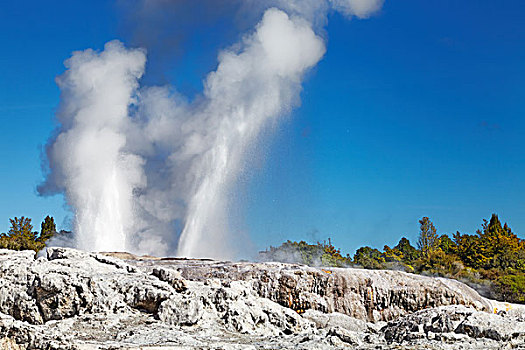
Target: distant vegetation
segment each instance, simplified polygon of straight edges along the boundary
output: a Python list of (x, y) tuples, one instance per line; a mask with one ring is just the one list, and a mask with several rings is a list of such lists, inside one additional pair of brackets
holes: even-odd
[(367, 246), (357, 249), (353, 257), (342, 255), (339, 249), (335, 248), (330, 241), (316, 244), (309, 244), (303, 241), (299, 242), (287, 241), (279, 247), (272, 247), (268, 250), (260, 253), (263, 260), (268, 261), (296, 262), (314, 266), (353, 267), (361, 267), (371, 269), (393, 269), (420, 274), (441, 276), (460, 280), (472, 286), (485, 296), (510, 302), (525, 303), (525, 241), (517, 237), (506, 223), (502, 225), (497, 215), (493, 214), (490, 221), (484, 220), (483, 227), (474, 234), (463, 234), (456, 232), (450, 236), (446, 234), (439, 235), (431, 220), (425, 216), (419, 221), (420, 229), (417, 247), (412, 246), (408, 239), (404, 237), (392, 248), (385, 245), (382, 251)]
[(47, 216), (41, 224), (41, 228), (40, 232), (34, 231), (31, 223), (31, 219), (22, 216), (21, 218), (15, 217), (14, 219), (10, 219), (11, 227), (7, 233), (0, 233), (0, 248), (16, 250), (33, 250), (37, 252), (44, 248), (47, 241), (56, 234), (56, 226), (52, 217)]

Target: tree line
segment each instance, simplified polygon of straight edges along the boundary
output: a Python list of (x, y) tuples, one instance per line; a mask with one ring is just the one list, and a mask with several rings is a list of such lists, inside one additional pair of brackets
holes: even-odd
[(0, 248), (15, 250), (33, 250), (37, 252), (44, 248), (47, 241), (57, 233), (55, 222), (53, 217), (49, 216), (46, 217), (41, 224), (40, 232), (36, 231), (33, 231), (33, 226), (30, 219), (23, 216), (19, 218), (16, 217), (10, 220), (11, 227), (7, 233), (0, 233)]
[(490, 220), (483, 220), (482, 227), (473, 234), (462, 234), (458, 232), (451, 235), (443, 234), (439, 235), (433, 223), (427, 216), (419, 220), (420, 230), (415, 248), (406, 237), (402, 237), (396, 246), (391, 248), (387, 245), (381, 250), (367, 246), (358, 248), (352, 258), (349, 254), (343, 256), (340, 250), (334, 247), (330, 241), (316, 244), (309, 244), (303, 241), (299, 242), (287, 241), (279, 247), (272, 247), (260, 254), (263, 260), (274, 260), (288, 262), (297, 262), (313, 266), (360, 267), (371, 269), (395, 269), (413, 273), (446, 277), (460, 280), (470, 285), (483, 295), (491, 298), (512, 302), (525, 303), (525, 240), (519, 238), (506, 223), (502, 225), (497, 215), (493, 214)]

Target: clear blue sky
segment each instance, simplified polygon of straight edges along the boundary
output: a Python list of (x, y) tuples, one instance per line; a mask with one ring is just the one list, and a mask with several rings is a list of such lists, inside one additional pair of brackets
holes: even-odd
[[(303, 103), (261, 149), (267, 152), (253, 164), (253, 176), (243, 185), (241, 210), (245, 218), (239, 229), (250, 233), (255, 246), (260, 249), (289, 239), (322, 240), (329, 237), (347, 253), (364, 244), (381, 248), (385, 244), (393, 245), (404, 235), (413, 241), (417, 237), (419, 217), (430, 216), (441, 233), (475, 231), (494, 211), (521, 236), (525, 238), (525, 155), (522, 141), (525, 129), (525, 1), (386, 0), (382, 11), (371, 19), (350, 21), (333, 14), (327, 28), (328, 46), (327, 55), (307, 79), (302, 96)], [(40, 153), (54, 126), (54, 114), (60, 94), (53, 80), (64, 70), (63, 62), (73, 51), (88, 48), (102, 49), (104, 43), (115, 38), (134, 45), (133, 37), (122, 23), (122, 10), (111, 1), (92, 1), (87, 5), (74, 1), (13, 1), (0, 4), (0, 37), (2, 42), (0, 80), (0, 161), (0, 232), (8, 229), (10, 217), (25, 215), (33, 218), (36, 225), (48, 214), (54, 216), (60, 228), (67, 228), (68, 214), (61, 197), (39, 198), (34, 187), (42, 180)], [(202, 30), (186, 40), (186, 55), (174, 55), (172, 65), (163, 60), (164, 71), (162, 79), (152, 70), (145, 81), (170, 80), (191, 97), (200, 90), (203, 76), (214, 67), (217, 49), (235, 42), (231, 20), (221, 20), (212, 32)], [(152, 60), (165, 54), (149, 50)]]

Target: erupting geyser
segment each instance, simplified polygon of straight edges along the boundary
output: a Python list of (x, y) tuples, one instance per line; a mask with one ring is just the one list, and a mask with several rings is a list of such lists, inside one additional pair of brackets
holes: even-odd
[(202, 98), (191, 104), (168, 87), (140, 87), (138, 82), (144, 72), (147, 53), (140, 49), (128, 49), (118, 41), (109, 42), (101, 52), (90, 50), (75, 53), (66, 63), (67, 71), (57, 79), (62, 95), (58, 114), (59, 130), (48, 144), (47, 155), (50, 170), (44, 183), (39, 188), (40, 193), (64, 193), (75, 214), (76, 245), (85, 250), (108, 251), (127, 251), (160, 255), (176, 254), (184, 256), (223, 257), (229, 255), (227, 208), (232, 185), (243, 163), (246, 153), (265, 127), (269, 127), (298, 103), (304, 73), (319, 62), (325, 51), (324, 40), (314, 32), (325, 20), (329, 7), (351, 16), (366, 17), (381, 7), (382, 0), (322, 0), (265, 1), (266, 11), (254, 31), (233, 48), (220, 52), (218, 68), (207, 76)]

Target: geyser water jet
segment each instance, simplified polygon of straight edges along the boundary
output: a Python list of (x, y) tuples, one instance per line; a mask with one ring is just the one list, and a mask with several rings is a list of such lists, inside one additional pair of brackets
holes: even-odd
[(48, 157), (52, 171), (49, 175), (46, 183), (39, 188), (40, 192), (53, 188), (64, 191), (69, 204), (75, 211), (74, 229), (78, 247), (87, 250), (125, 250), (127, 246), (126, 235), (133, 226), (133, 189), (142, 185), (145, 179), (141, 169), (142, 159), (124, 149), (128, 141), (126, 133), (129, 123), (128, 108), (133, 101), (138, 85), (137, 81), (143, 73), (146, 56), (142, 50), (127, 50), (120, 42), (109, 42), (101, 54), (91, 50), (75, 53), (65, 64), (68, 70), (56, 80), (61, 90), (61, 104), (57, 116), (61, 127), (60, 132), (51, 141), (48, 147)]
[(205, 111), (206, 115), (213, 115), (216, 120), (212, 146), (205, 156), (198, 172), (204, 176), (198, 183), (195, 194), (191, 199), (185, 228), (182, 234), (178, 251), (179, 255), (190, 256), (203, 244), (202, 234), (212, 231), (220, 220), (215, 209), (224, 207), (225, 195), (240, 166), (247, 148), (252, 144), (263, 128), (276, 118), (288, 112), (292, 105), (297, 100), (302, 76), (306, 70), (318, 62), (325, 50), (322, 40), (317, 36), (306, 22), (290, 18), (286, 13), (273, 8), (266, 12), (255, 33), (244, 41), (244, 46), (239, 53), (225, 51), (221, 56), (218, 69), (207, 78), (205, 96), (210, 102)]
[[(220, 52), (217, 69), (207, 76), (202, 96), (191, 103), (169, 87), (140, 87), (139, 80), (144, 73), (146, 54), (142, 49), (128, 49), (118, 41), (109, 42), (101, 52), (90, 50), (75, 52), (66, 63), (67, 71), (57, 79), (62, 95), (58, 116), (59, 128), (46, 147), (49, 170), (46, 180), (39, 188), (41, 194), (63, 193), (75, 214), (76, 245), (85, 250), (108, 251), (127, 251), (160, 255), (174, 254), (195, 257), (226, 257), (234, 252), (229, 250), (228, 208), (233, 186), (248, 152), (258, 140), (263, 130), (276, 124), (298, 104), (304, 74), (323, 57), (325, 50), (324, 40), (314, 32), (325, 19), (329, 6), (350, 16), (366, 17), (381, 7), (382, 0), (269, 0), (257, 3), (259, 8), (265, 3), (264, 15), (253, 31), (247, 35), (235, 46)], [(254, 0), (244, 0), (248, 5)]]

